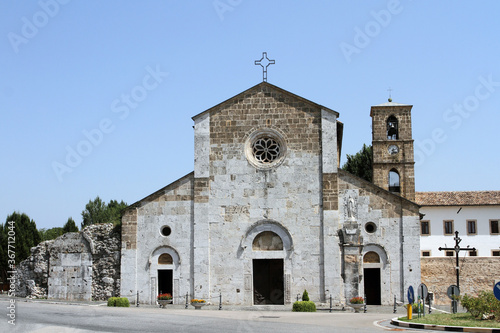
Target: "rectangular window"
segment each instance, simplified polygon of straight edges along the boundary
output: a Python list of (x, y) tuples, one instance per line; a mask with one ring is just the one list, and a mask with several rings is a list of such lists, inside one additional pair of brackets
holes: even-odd
[(476, 257), (477, 255), (477, 250), (473, 251), (467, 251), (469, 252), (469, 256)]
[(468, 220), (467, 223), (467, 231), (468, 235), (475, 235), (477, 234), (476, 221), (477, 220)]
[(492, 256), (500, 256), (500, 250), (493, 250), (492, 252)]
[(422, 251), (421, 254), (422, 257), (430, 257), (430, 251)]
[(448, 221), (444, 221), (443, 223), (444, 229), (444, 234), (447, 235), (453, 235), (454, 231), (453, 222), (452, 220)]
[(499, 220), (490, 220), (490, 234), (495, 235), (499, 234)]
[(421, 221), (421, 235), (430, 235), (430, 222), (428, 221)]
[(446, 251), (445, 255), (449, 257), (455, 256), (454, 255), (454, 251)]

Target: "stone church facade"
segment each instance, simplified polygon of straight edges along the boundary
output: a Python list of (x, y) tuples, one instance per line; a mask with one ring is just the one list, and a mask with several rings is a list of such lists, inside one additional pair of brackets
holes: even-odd
[(195, 138), (194, 171), (128, 207), (122, 217), (121, 295), (135, 302), (154, 304), (158, 293), (173, 293), (175, 303), (183, 303), (186, 296), (213, 301), (222, 293), (223, 303), (237, 305), (290, 304), (306, 289), (314, 302), (326, 302), (331, 294), (334, 304), (344, 304), (352, 297), (366, 295), (368, 304), (391, 304), (395, 295), (401, 301), (409, 285), (417, 286), (420, 282), (419, 207), (414, 203), (413, 142), (411, 135), (411, 106), (391, 102), (372, 107), (374, 164), (374, 184), (339, 169), (342, 141), (343, 125), (338, 119), (339, 113), (263, 81), (251, 88), (193, 117)]

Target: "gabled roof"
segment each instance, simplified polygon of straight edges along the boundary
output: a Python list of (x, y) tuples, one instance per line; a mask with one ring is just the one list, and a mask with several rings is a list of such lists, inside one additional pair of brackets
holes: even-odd
[(349, 172), (339, 168), (338, 171), (339, 176), (342, 175), (350, 177), (356, 179), (361, 183), (364, 184), (365, 188), (369, 188), (374, 189), (378, 192), (384, 193), (394, 199), (397, 199), (412, 205), (419, 208), (419, 204), (406, 198), (394, 193), (387, 190), (381, 187), (376, 185), (373, 183), (355, 175)]
[(451, 191), (447, 192), (416, 192), (416, 202), (422, 206), (473, 206), (496, 205), (500, 205), (500, 191)]
[(145, 197), (130, 205), (123, 209), (124, 211), (133, 208), (137, 208), (141, 206), (144, 202), (150, 202), (155, 200), (161, 196), (165, 194), (166, 191), (173, 189), (179, 186), (189, 180), (194, 179), (194, 171), (176, 180), (160, 189)]
[(311, 104), (316, 107), (334, 113), (338, 118), (339, 113), (331, 109), (316, 103), (297, 95), (290, 92), (267, 82), (262, 82), (250, 88), (222, 102), (196, 115), (192, 117), (193, 120), (207, 113), (217, 109), (221, 107), (222, 105), (231, 103), (234, 99), (235, 100), (242, 98), (251, 91), (259, 87), (263, 88), (268, 87), (278, 91), (283, 94), (287, 95), (295, 99), (297, 99), (309, 104)]

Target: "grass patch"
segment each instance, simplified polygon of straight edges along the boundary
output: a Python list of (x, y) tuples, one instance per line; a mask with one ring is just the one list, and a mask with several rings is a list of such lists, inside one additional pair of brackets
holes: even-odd
[(424, 317), (417, 318), (416, 314), (413, 314), (413, 320), (408, 320), (406, 316), (398, 318), (401, 321), (413, 323), (427, 324), (438, 325), (453, 326), (476, 327), (500, 328), (500, 323), (493, 320), (482, 320), (476, 319), (469, 313), (459, 313), (455, 314), (435, 314), (427, 315)]

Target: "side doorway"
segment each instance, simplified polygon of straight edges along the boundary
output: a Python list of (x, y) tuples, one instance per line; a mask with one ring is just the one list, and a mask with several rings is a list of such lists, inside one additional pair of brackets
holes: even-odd
[(173, 292), (173, 270), (169, 269), (159, 269), (158, 272), (158, 294), (170, 293), (172, 296)]

